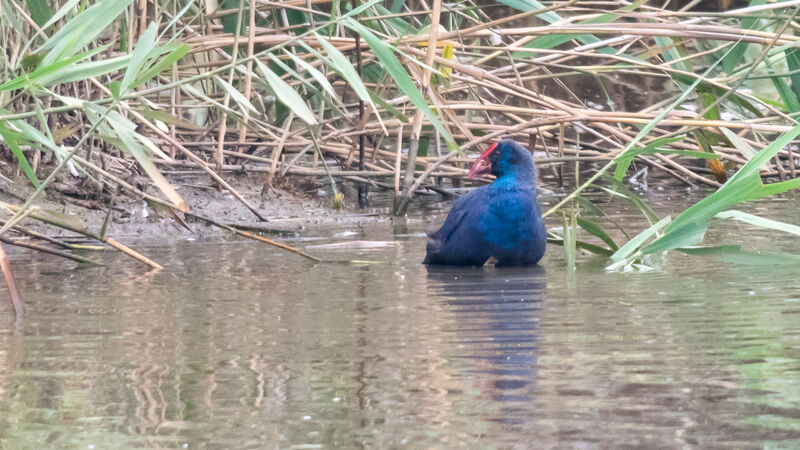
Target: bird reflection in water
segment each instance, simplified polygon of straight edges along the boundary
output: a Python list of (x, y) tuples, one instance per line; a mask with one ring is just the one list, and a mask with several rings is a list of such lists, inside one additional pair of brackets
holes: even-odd
[(490, 420), (514, 425), (529, 420), (534, 407), (536, 387), (538, 354), (538, 325), (546, 284), (545, 268), (537, 266), (496, 269), (491, 267), (469, 269), (429, 266), (428, 271), (428, 284), (431, 294), (442, 297), (446, 306), (454, 315), (452, 332), (456, 343), (455, 352), (449, 356), (458, 377), (475, 380), (483, 395), (487, 395), (498, 408), (492, 408), (500, 415)]

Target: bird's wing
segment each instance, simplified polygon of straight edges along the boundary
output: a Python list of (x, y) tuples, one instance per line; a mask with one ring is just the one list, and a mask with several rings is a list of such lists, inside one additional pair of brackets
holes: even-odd
[(446, 242), (459, 227), (464, 218), (471, 214), (476, 214), (481, 205), (486, 194), (486, 186), (482, 186), (463, 196), (456, 200), (447, 217), (444, 223), (437, 231), (428, 233), (431, 238), (442, 243)]

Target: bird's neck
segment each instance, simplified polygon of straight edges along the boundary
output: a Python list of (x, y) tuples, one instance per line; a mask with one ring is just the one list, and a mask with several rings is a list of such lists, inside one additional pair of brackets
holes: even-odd
[(527, 192), (535, 196), (537, 192), (536, 178), (531, 176), (524, 177), (519, 175), (513, 175), (509, 174), (498, 178), (495, 182), (490, 185), (490, 189), (494, 194), (498, 194), (514, 192)]
[(503, 174), (502, 176), (498, 177), (495, 183), (505, 186), (518, 185), (530, 185), (535, 187), (537, 183), (536, 171), (535, 168), (517, 167), (515, 169)]

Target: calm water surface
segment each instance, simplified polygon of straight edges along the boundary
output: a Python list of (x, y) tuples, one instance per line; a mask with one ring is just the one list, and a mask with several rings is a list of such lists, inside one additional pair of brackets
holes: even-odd
[[(540, 268), (427, 269), (422, 265), (425, 224), (443, 220), (448, 205), (405, 220), (330, 230), (310, 230), (286, 241), (301, 247), (354, 240), (393, 241), (394, 245), (373, 249), (307, 249), (328, 259), (372, 259), (383, 264), (314, 264), (254, 242), (187, 242), (143, 249), (168, 269), (149, 275), (137, 264), (110, 254), (107, 268), (77, 269), (61, 260), (14, 254), (14, 269), (29, 312), (21, 325), (8, 320), (8, 304), (0, 305), (0, 448), (362, 448), (727, 447), (800, 448), (800, 269), (733, 266), (679, 254), (654, 258), (651, 272), (612, 273), (604, 270), (605, 261), (582, 257), (577, 273), (566, 274), (562, 249), (551, 246)], [(747, 206), (751, 212), (800, 224), (800, 202), (791, 196)], [(681, 190), (650, 195), (662, 214), (682, 209), (691, 198)], [(795, 238), (762, 232), (743, 244), (800, 251)], [(732, 224), (716, 228), (711, 240), (733, 244), (748, 227)], [(613, 219), (627, 227), (644, 227), (642, 220), (621, 206)]]

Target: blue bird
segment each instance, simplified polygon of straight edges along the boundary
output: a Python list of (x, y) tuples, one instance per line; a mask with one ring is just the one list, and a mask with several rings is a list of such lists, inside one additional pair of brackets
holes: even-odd
[(537, 199), (537, 183), (536, 166), (529, 151), (514, 141), (503, 140), (490, 146), (472, 166), (468, 176), (474, 178), (491, 173), (498, 177), (493, 183), (478, 188), (457, 200), (440, 229), (429, 234), (425, 264), (468, 266), (480, 266), (493, 258), (498, 266), (504, 266), (536, 264), (544, 255), (546, 244), (546, 232)]

